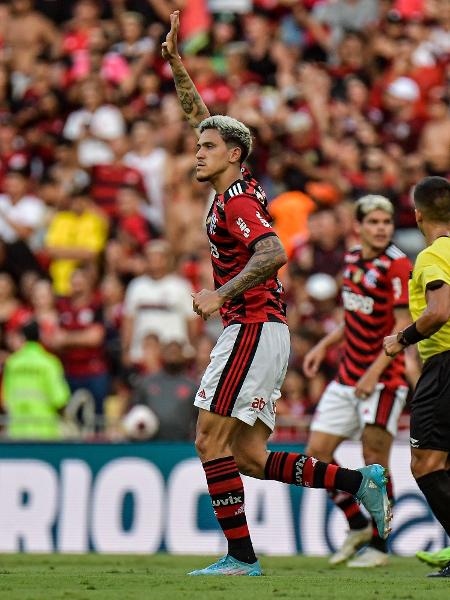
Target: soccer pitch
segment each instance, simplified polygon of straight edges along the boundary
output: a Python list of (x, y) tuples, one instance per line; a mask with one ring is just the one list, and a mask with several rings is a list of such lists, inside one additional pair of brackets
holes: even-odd
[(194, 556), (185, 557), (160, 554), (147, 556), (98, 555), (19, 555), (0, 555), (0, 600), (145, 600), (228, 600), (233, 597), (242, 600), (290, 599), (353, 600), (442, 600), (450, 598), (450, 581), (446, 579), (430, 580), (423, 576), (431, 570), (413, 558), (392, 558), (390, 566), (373, 570), (329, 568), (326, 559), (297, 556), (286, 558), (263, 557), (261, 561), (266, 575), (260, 578), (240, 577), (185, 577), (188, 570), (208, 565), (209, 558)]

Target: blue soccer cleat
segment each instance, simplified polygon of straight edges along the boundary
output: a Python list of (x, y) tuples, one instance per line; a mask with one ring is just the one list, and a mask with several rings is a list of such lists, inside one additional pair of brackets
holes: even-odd
[(385, 475), (385, 470), (381, 465), (376, 464), (357, 469), (364, 476), (355, 498), (362, 503), (375, 521), (379, 534), (382, 539), (386, 539), (390, 532), (389, 524), (392, 517), (392, 512), (386, 489), (387, 479)]
[(227, 555), (218, 560), (217, 562), (203, 569), (195, 570), (188, 573), (188, 575), (195, 576), (219, 576), (223, 575), (228, 576), (262, 576), (262, 571), (258, 560), (251, 564), (239, 561), (231, 556)]

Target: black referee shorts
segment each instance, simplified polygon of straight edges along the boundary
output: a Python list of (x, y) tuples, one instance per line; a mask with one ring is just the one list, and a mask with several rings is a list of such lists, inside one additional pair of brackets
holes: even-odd
[(412, 399), (411, 404), (410, 443), (412, 447), (450, 452), (450, 351), (446, 351), (433, 356), (425, 362)]

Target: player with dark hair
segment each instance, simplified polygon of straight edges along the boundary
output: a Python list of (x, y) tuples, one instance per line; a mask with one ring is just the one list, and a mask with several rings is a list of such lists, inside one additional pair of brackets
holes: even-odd
[[(403, 354), (392, 360), (385, 355), (382, 346), (383, 336), (407, 325), (411, 320), (407, 309), (408, 297), (408, 278), (412, 266), (409, 260), (391, 241), (393, 233), (393, 206), (387, 198), (379, 195), (367, 195), (357, 201), (355, 211), (356, 225), (362, 244), (350, 250), (345, 256), (342, 291), (344, 321), (337, 329), (326, 336), (305, 356), (304, 371), (309, 378), (315, 376), (330, 346), (343, 342), (343, 350), (336, 378), (327, 387), (317, 407), (306, 452), (328, 462), (332, 462), (335, 450), (345, 439), (361, 439), (363, 454), (366, 464), (379, 463), (388, 468), (391, 445), (397, 431), (397, 423), (405, 402), (408, 390), (405, 378), (405, 364)], [(352, 497), (346, 494), (334, 493), (330, 497), (344, 513), (349, 524), (349, 532), (342, 546), (330, 559), (330, 564), (338, 564), (350, 559), (360, 546), (370, 543), (358, 556), (347, 564), (351, 567), (372, 567), (386, 565), (388, 558), (387, 542), (378, 535), (377, 528), (369, 523)], [(388, 484), (388, 493), (392, 502), (392, 486)]]
[[(410, 442), (412, 459), (411, 470), (432, 511), (448, 535), (450, 535), (450, 478), (448, 468), (450, 445), (450, 230), (450, 183), (445, 178), (435, 176), (423, 178), (415, 187), (414, 194), (416, 221), (425, 238), (427, 247), (417, 256), (410, 284), (409, 306), (414, 323), (397, 334), (385, 337), (384, 346), (387, 356), (395, 356), (407, 346), (418, 343), (419, 352), (424, 364), (411, 404)], [(450, 560), (439, 572), (429, 576), (450, 577)]]
[(211, 361), (204, 374), (194, 404), (200, 409), (197, 426), (196, 447), (203, 466), (215, 514), (228, 542), (228, 554), (207, 568), (194, 571), (190, 575), (261, 575), (261, 569), (252, 545), (245, 515), (244, 490), (240, 472), (260, 479), (269, 479), (302, 486), (344, 490), (356, 496), (376, 518), (381, 536), (386, 537), (389, 531), (390, 510), (385, 485), (384, 469), (379, 465), (350, 470), (324, 463), (303, 454), (283, 452), (267, 452), (267, 440), (275, 425), (275, 406), (287, 368), (290, 345), (282, 287), (277, 278), (277, 271), (287, 260), (285, 252), (272, 226), (264, 192), (251, 176), (242, 177), (242, 164), (251, 151), (251, 133), (244, 124), (227, 116), (210, 116), (183, 65), (177, 49), (178, 12), (171, 14), (171, 29), (161, 50), (171, 66), (178, 95), (186, 116), (199, 135), (197, 147), (197, 179), (211, 182), (216, 194), (207, 218), (207, 233), (210, 242), (215, 291), (204, 289), (193, 295), (193, 308), (204, 320), (219, 309), (225, 328), (211, 354)]

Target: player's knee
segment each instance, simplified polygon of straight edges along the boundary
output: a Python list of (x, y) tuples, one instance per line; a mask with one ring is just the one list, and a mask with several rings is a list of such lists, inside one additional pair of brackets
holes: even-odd
[(440, 470), (444, 470), (446, 467), (446, 461), (439, 456), (427, 455), (419, 456), (413, 454), (411, 460), (410, 466), (413, 477), (417, 479), (432, 472)]
[(204, 430), (206, 431), (199, 430), (196, 435), (195, 446), (198, 456), (203, 462), (217, 458), (229, 454), (229, 450), (227, 450), (227, 440), (222, 439), (216, 435), (210, 430)]

